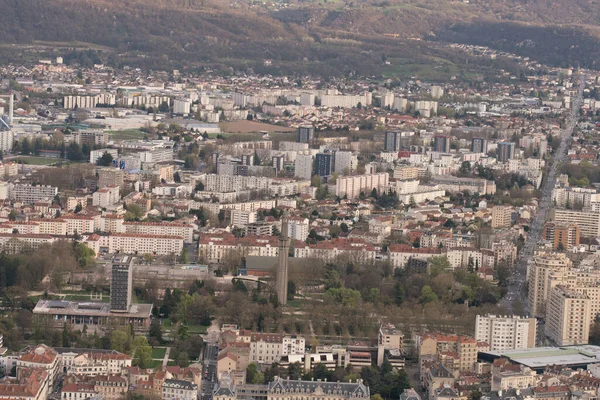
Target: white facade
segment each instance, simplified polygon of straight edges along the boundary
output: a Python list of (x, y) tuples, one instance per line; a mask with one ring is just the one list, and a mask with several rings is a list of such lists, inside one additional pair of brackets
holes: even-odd
[(288, 237), (293, 240), (305, 241), (308, 236), (310, 232), (309, 221), (307, 218), (301, 219), (303, 218), (291, 218), (287, 220), (288, 224)]
[(478, 342), (485, 342), (489, 344), (491, 351), (496, 351), (518, 349), (523, 349), (535, 347), (537, 328), (537, 322), (535, 318), (527, 318), (516, 316), (477, 315), (476, 319), (475, 338)]
[(4, 131), (0, 130), (0, 152), (9, 152), (13, 149), (14, 136), (13, 132), (9, 130)]
[(389, 173), (374, 173), (376, 174), (361, 175), (342, 177), (338, 177), (336, 184), (336, 196), (342, 197), (346, 196), (351, 199), (358, 197), (362, 191), (368, 196), (374, 187), (379, 193), (383, 190), (386, 190), (389, 184)]
[(335, 156), (334, 171), (340, 174), (343, 173), (350, 174), (357, 170), (356, 169), (358, 164), (357, 156), (351, 152), (347, 151), (336, 151)]
[(312, 176), (313, 168), (313, 155), (297, 155), (295, 162), (295, 176), (304, 179), (310, 180)]

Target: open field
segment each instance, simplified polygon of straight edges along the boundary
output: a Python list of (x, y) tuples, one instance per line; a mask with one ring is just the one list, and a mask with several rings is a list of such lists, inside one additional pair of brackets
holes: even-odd
[(127, 130), (119, 130), (107, 131), (107, 132), (112, 140), (132, 140), (143, 139), (146, 135), (146, 133), (135, 129), (131, 129)]
[(285, 127), (281, 126), (268, 124), (254, 121), (242, 120), (237, 121), (225, 122), (219, 124), (221, 130), (225, 133), (247, 133), (263, 131), (270, 132), (292, 132), (296, 130), (293, 128)]
[(30, 165), (51, 165), (56, 163), (60, 161), (59, 159), (42, 157), (28, 156), (21, 156), (19, 157), (11, 158), (10, 161), (12, 161)]

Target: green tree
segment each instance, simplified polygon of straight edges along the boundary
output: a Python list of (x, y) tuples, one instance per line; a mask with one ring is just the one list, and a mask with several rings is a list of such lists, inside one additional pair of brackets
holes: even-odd
[(137, 366), (144, 369), (150, 367), (152, 363), (152, 349), (148, 342), (147, 338), (143, 336), (136, 336), (133, 342), (132, 357), (132, 365)]
[(436, 276), (445, 271), (451, 268), (450, 262), (446, 256), (436, 256), (429, 258), (429, 263), (430, 273), (432, 277)]
[(438, 300), (438, 296), (434, 293), (430, 285), (424, 285), (421, 291), (421, 295), (419, 298), (419, 303), (424, 304), (437, 301)]
[(110, 339), (111, 349), (115, 350), (122, 353), (128, 353), (131, 347), (131, 337), (129, 333), (124, 330), (115, 330), (111, 335)]
[(110, 166), (112, 165), (113, 157), (109, 152), (104, 152), (104, 153), (97, 161), (97, 165), (102, 166)]
[(154, 318), (151, 323), (149, 331), (149, 337), (154, 339), (158, 344), (162, 344), (163, 340), (162, 331), (162, 326), (159, 319), (158, 318)]
[(332, 288), (328, 289), (325, 293), (326, 298), (327, 298), (334, 302), (340, 303), (345, 306), (354, 307), (358, 306), (361, 300), (361, 296), (360, 291), (342, 287), (340, 288)]
[(246, 376), (247, 382), (248, 382), (252, 384), (263, 384), (265, 380), (263, 374), (258, 370), (258, 366), (256, 364), (252, 363), (248, 365), (246, 372)]

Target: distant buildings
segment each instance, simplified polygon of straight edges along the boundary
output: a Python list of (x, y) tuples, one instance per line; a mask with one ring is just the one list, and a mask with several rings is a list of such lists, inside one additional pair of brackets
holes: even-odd
[(333, 155), (325, 153), (318, 153), (315, 157), (314, 174), (323, 177), (331, 175), (333, 166)]
[(314, 127), (312, 126), (302, 126), (298, 128), (297, 133), (297, 142), (300, 143), (306, 143), (310, 144), (313, 142), (314, 138)]
[(487, 153), (488, 149), (488, 140), (483, 138), (473, 138), (471, 144), (471, 151), (474, 153)]
[(133, 260), (131, 256), (124, 256), (120, 257), (115, 257), (112, 262), (112, 266), (110, 300), (110, 306), (111, 312), (128, 312), (131, 306), (132, 300), (132, 294), (133, 288), (132, 284), (133, 280), (133, 272), (132, 268)]
[(563, 226), (567, 226), (576, 225), (579, 229), (581, 237), (593, 238), (599, 236), (600, 236), (600, 212), (585, 211), (581, 211), (565, 209), (554, 209), (554, 216), (553, 220), (556, 225)]
[(313, 155), (308, 155), (300, 154), (296, 156), (295, 163), (295, 176), (304, 179), (310, 180), (313, 174)]
[(509, 142), (499, 142), (497, 148), (497, 158), (498, 162), (506, 162), (511, 159), (515, 158), (515, 143)]
[(339, 176), (336, 182), (336, 190), (335, 192), (336, 196), (342, 197), (346, 196), (351, 199), (359, 197), (361, 193), (367, 196), (371, 194), (372, 190), (376, 189), (378, 193), (384, 192), (387, 188), (389, 184), (389, 174), (386, 172), (380, 173), (349, 176)]
[(451, 137), (446, 135), (437, 135), (434, 137), (433, 150), (434, 152), (448, 153), (450, 152), (451, 144)]
[(579, 228), (575, 223), (567, 226), (561, 225), (551, 222), (547, 222), (544, 226), (542, 236), (543, 239), (552, 243), (553, 250), (566, 250), (574, 246), (580, 245), (580, 232)]

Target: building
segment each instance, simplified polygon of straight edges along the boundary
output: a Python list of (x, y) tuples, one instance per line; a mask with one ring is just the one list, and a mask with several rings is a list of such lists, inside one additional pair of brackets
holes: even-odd
[(401, 150), (401, 141), (402, 133), (395, 131), (386, 131), (384, 141), (384, 150), (394, 152)]
[(499, 142), (497, 148), (497, 158), (498, 162), (506, 162), (511, 159), (515, 158), (515, 143), (511, 142)]
[(347, 198), (351, 199), (359, 197), (361, 193), (362, 193), (368, 197), (374, 188), (379, 193), (386, 191), (389, 185), (389, 175), (386, 171), (382, 173), (379, 173), (360, 175), (338, 177), (336, 184), (336, 196), (342, 197), (347, 196)]
[(52, 389), (57, 382), (61, 371), (61, 366), (58, 354), (55, 350), (50, 347), (43, 344), (41, 344), (34, 347), (27, 348), (16, 360), (16, 369), (17, 379), (21, 380), (24, 379), (31, 369), (39, 369), (47, 373), (48, 381), (48, 388)]
[(133, 258), (129, 256), (123, 256), (119, 257), (115, 257), (112, 262), (111, 286), (110, 297), (110, 306), (111, 312), (128, 312), (132, 303), (133, 279), (133, 274), (132, 270)]
[(193, 241), (194, 225), (178, 222), (141, 222), (129, 221), (122, 224), (125, 230), (124, 232), (130, 234), (152, 235), (161, 236), (183, 237), (185, 243), (192, 243)]
[(528, 302), (530, 314), (534, 317), (544, 318), (546, 306), (551, 288), (553, 283), (549, 280), (552, 274), (556, 279), (554, 281), (558, 280), (558, 276), (564, 276), (572, 267), (572, 261), (563, 253), (544, 253), (534, 255), (532, 264), (528, 267)]
[(425, 359), (434, 359), (445, 353), (450, 352), (454, 353), (458, 358), (456, 366), (459, 371), (473, 371), (477, 360), (477, 341), (473, 338), (463, 336), (434, 334), (426, 334), (418, 338), (417, 345), (419, 360), (419, 364)]
[(0, 129), (0, 153), (6, 153), (11, 152), (13, 147), (14, 141), (14, 133), (10, 130), (8, 130)]
[(128, 390), (128, 382), (126, 378), (119, 375), (104, 375), (94, 378), (94, 389), (98, 394), (99, 397), (104, 400), (120, 400), (126, 397)]
[(353, 152), (347, 151), (336, 151), (335, 156), (334, 171), (340, 174), (348, 175), (356, 171), (358, 163), (357, 156)]
[(162, 389), (162, 400), (198, 400), (198, 386), (190, 382), (183, 380), (171, 379), (167, 379), (163, 382)]
[(276, 279), (276, 290), (279, 304), (283, 305), (287, 304), (288, 289), (289, 257), (289, 252), (290, 240), (288, 234), (288, 226), (285, 217), (282, 222), (282, 226), (280, 238), (278, 257), (278, 265)]
[(120, 186), (107, 186), (93, 193), (92, 198), (92, 206), (98, 206), (103, 208), (107, 208), (111, 207), (119, 202), (121, 198), (120, 195)]
[(267, 400), (293, 399), (314, 400), (322, 400), (325, 396), (331, 400), (344, 400), (348, 399), (359, 400), (370, 400), (370, 395), (369, 387), (364, 385), (360, 379), (355, 382), (347, 383), (338, 382), (314, 381), (305, 381), (285, 379), (276, 376), (274, 380), (267, 385)]
[(512, 222), (512, 207), (508, 206), (496, 206), (492, 208), (492, 213), (491, 228), (503, 228), (510, 227)]
[(119, 186), (119, 187), (123, 186), (124, 178), (125, 174), (123, 170), (116, 168), (101, 168), (98, 173), (99, 177), (98, 188), (101, 189), (111, 186), (111, 187), (115, 186)]
[(411, 166), (402, 166), (394, 169), (393, 178), (401, 181), (406, 180), (417, 180), (419, 177), (419, 168)]
[(549, 241), (552, 245), (554, 251), (563, 251), (572, 247), (580, 244), (580, 232), (579, 228), (575, 223), (568, 226), (558, 225), (552, 222), (547, 222), (544, 226), (542, 236), (543, 239)]
[(314, 138), (314, 127), (312, 126), (302, 126), (298, 128), (297, 135), (297, 142), (300, 143), (307, 143), (309, 144), (313, 142)]
[(446, 135), (436, 135), (435, 137), (434, 135), (433, 151), (438, 152), (445, 153), (449, 153), (451, 148), (451, 137)]
[(537, 330), (537, 320), (534, 318), (528, 318), (516, 316), (476, 315), (475, 339), (479, 342), (484, 342), (488, 343), (491, 350), (505, 350), (530, 348), (535, 347)]
[(303, 218), (299, 217), (297, 218), (291, 217), (286, 219), (288, 228), (288, 237), (292, 240), (305, 241), (310, 233), (310, 227), (308, 218)]
[(563, 226), (577, 225), (578, 228), (582, 237), (593, 238), (600, 236), (600, 212), (584, 211), (580, 211), (565, 209), (554, 209), (554, 216), (553, 220), (555, 224)]
[(82, 145), (87, 144), (92, 148), (100, 146), (106, 146), (108, 139), (108, 134), (103, 131), (99, 130), (95, 130), (91, 131), (81, 131), (75, 133), (75, 139), (78, 144)]
[(597, 365), (600, 357), (600, 347), (592, 345), (581, 345), (579, 346), (547, 347), (540, 347), (525, 349), (498, 351), (481, 351), (479, 354), (480, 361), (491, 363), (503, 358), (507, 359), (513, 363), (527, 367), (539, 373), (545, 371), (548, 367), (559, 368), (586, 369), (588, 366)]
[(300, 154), (296, 156), (295, 163), (295, 172), (294, 176), (299, 177), (303, 179), (310, 180), (313, 174), (313, 156), (306, 154)]
[(284, 169), (284, 167), (285, 155), (276, 155), (272, 157), (272, 166), (275, 170), (276, 174)]
[(318, 153), (315, 157), (314, 175), (327, 176), (331, 175), (332, 171), (333, 163), (333, 158), (332, 154), (322, 153)]
[(8, 185), (8, 194), (10, 199), (16, 202), (22, 202), (32, 204), (44, 200), (52, 200), (58, 193), (58, 188), (56, 187), (44, 185), (34, 185), (22, 183), (17, 183)]
[(41, 400), (47, 400), (49, 392), (52, 392), (52, 387), (49, 383), (49, 378), (48, 374), (44, 369), (34, 368), (26, 368), (22, 369), (21, 378), (14, 379), (12, 378), (5, 378), (0, 381), (0, 398), (3, 399)]
[(94, 250), (98, 254), (112, 254), (119, 253), (135, 255), (151, 254), (154, 255), (167, 255), (180, 254), (184, 244), (184, 236), (154, 235), (137, 234), (123, 233), (115, 233), (108, 235), (100, 235), (94, 234), (89, 236), (86, 241), (86, 245)]
[(396, 351), (402, 354), (404, 349), (404, 337), (403, 333), (391, 324), (381, 325), (378, 334), (378, 342), (377, 363), (378, 367), (382, 365), (386, 355), (386, 351)]
[(488, 149), (488, 140), (483, 138), (472, 138), (471, 147), (471, 151), (474, 153), (487, 153)]
[(585, 292), (562, 285), (558, 285), (551, 290), (546, 311), (546, 334), (553, 343), (559, 346), (587, 344), (589, 336), (590, 328), (592, 322), (591, 313), (592, 300)]
[(107, 148), (107, 149), (90, 150), (90, 163), (92, 164), (96, 164), (101, 157), (105, 154), (107, 153), (111, 155), (114, 161), (115, 160), (116, 160), (118, 156), (118, 150), (116, 149), (112, 149)]
[(434, 184), (447, 191), (452, 193), (457, 192), (461, 192), (465, 190), (468, 190), (473, 193), (478, 193), (482, 195), (490, 194), (491, 195), (495, 194), (496, 190), (496, 185), (494, 181), (490, 181), (480, 178), (463, 178), (452, 176), (443, 175), (437, 176), (438, 175), (432, 177), (430, 183)]

